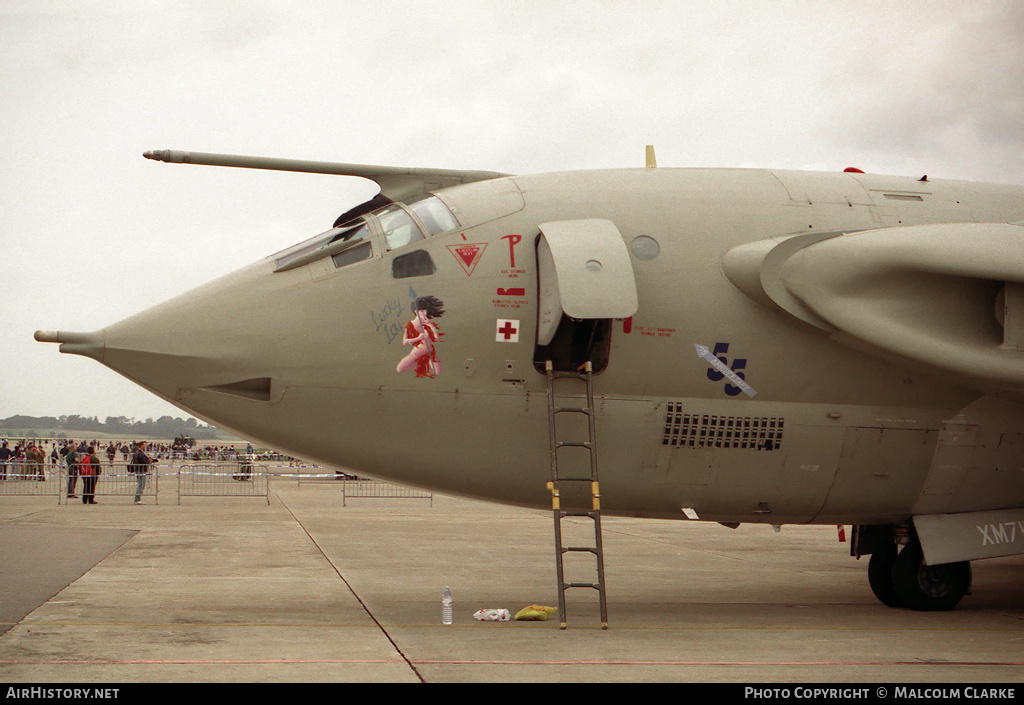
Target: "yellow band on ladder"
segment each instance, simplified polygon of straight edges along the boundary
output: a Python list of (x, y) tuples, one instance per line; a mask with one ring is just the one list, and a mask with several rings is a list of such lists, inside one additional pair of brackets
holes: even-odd
[(592, 482), (592, 505), (594, 510), (596, 511), (600, 510), (600, 498), (599, 483), (595, 481), (596, 482)]
[(559, 490), (555, 488), (553, 482), (548, 482), (547, 485), (552, 494), (552, 506), (554, 510), (560, 510)]

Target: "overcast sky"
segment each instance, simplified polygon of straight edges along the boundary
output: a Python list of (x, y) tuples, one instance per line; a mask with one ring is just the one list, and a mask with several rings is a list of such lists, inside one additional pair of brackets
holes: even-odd
[(376, 185), (359, 179), (165, 164), (143, 159), (144, 150), (167, 148), (373, 164), (494, 170), (515, 173), (643, 166), (645, 144), (655, 144), (659, 167), (761, 167), (838, 170), (851, 165), (871, 172), (1024, 184), (1024, 3), (987, 1), (655, 0), (561, 2), (557, 0), (303, 1), (4, 0), (0, 5), (0, 239), (0, 325), (0, 418), (16, 414), (154, 417), (185, 414), (88, 358), (66, 355), (31, 338), (35, 329), (96, 330), (328, 228), (339, 213), (377, 193)]

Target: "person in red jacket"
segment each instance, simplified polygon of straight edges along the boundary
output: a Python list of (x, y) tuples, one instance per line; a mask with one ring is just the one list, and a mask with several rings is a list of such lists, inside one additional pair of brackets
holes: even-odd
[(99, 474), (101, 473), (101, 464), (99, 458), (95, 455), (95, 446), (89, 446), (87, 452), (86, 457), (79, 462), (79, 472), (83, 481), (83, 487), (82, 500), (83, 504), (96, 504), (95, 497), (95, 489)]

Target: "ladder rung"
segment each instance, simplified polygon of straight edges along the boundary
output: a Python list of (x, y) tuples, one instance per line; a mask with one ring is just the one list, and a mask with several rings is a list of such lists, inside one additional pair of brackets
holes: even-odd
[(567, 546), (561, 548), (563, 553), (570, 552), (587, 552), (597, 554), (597, 547), (573, 546)]
[(589, 407), (555, 407), (554, 413), (561, 413), (565, 412), (572, 413), (579, 413), (590, 414), (594, 411)]
[(594, 518), (598, 511), (587, 511), (580, 510), (576, 511), (560, 511), (561, 518), (572, 517), (580, 517), (578, 518), (587, 517)]
[(603, 591), (603, 586), (599, 583), (567, 583), (563, 585), (564, 589), (575, 588), (590, 588), (595, 589), (599, 591)]
[(571, 378), (586, 379), (592, 375), (588, 374), (587, 372), (583, 372), (563, 370), (550, 370), (550, 374), (552, 378)]
[(556, 442), (555, 446), (556, 448), (563, 447), (581, 447), (590, 449), (594, 446), (591, 442), (587, 441), (588, 442)]

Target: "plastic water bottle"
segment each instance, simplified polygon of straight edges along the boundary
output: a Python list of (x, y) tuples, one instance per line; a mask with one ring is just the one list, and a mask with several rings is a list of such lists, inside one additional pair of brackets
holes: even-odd
[(450, 589), (447, 585), (443, 592), (441, 601), (442, 609), (442, 623), (450, 626), (453, 622), (453, 602)]

